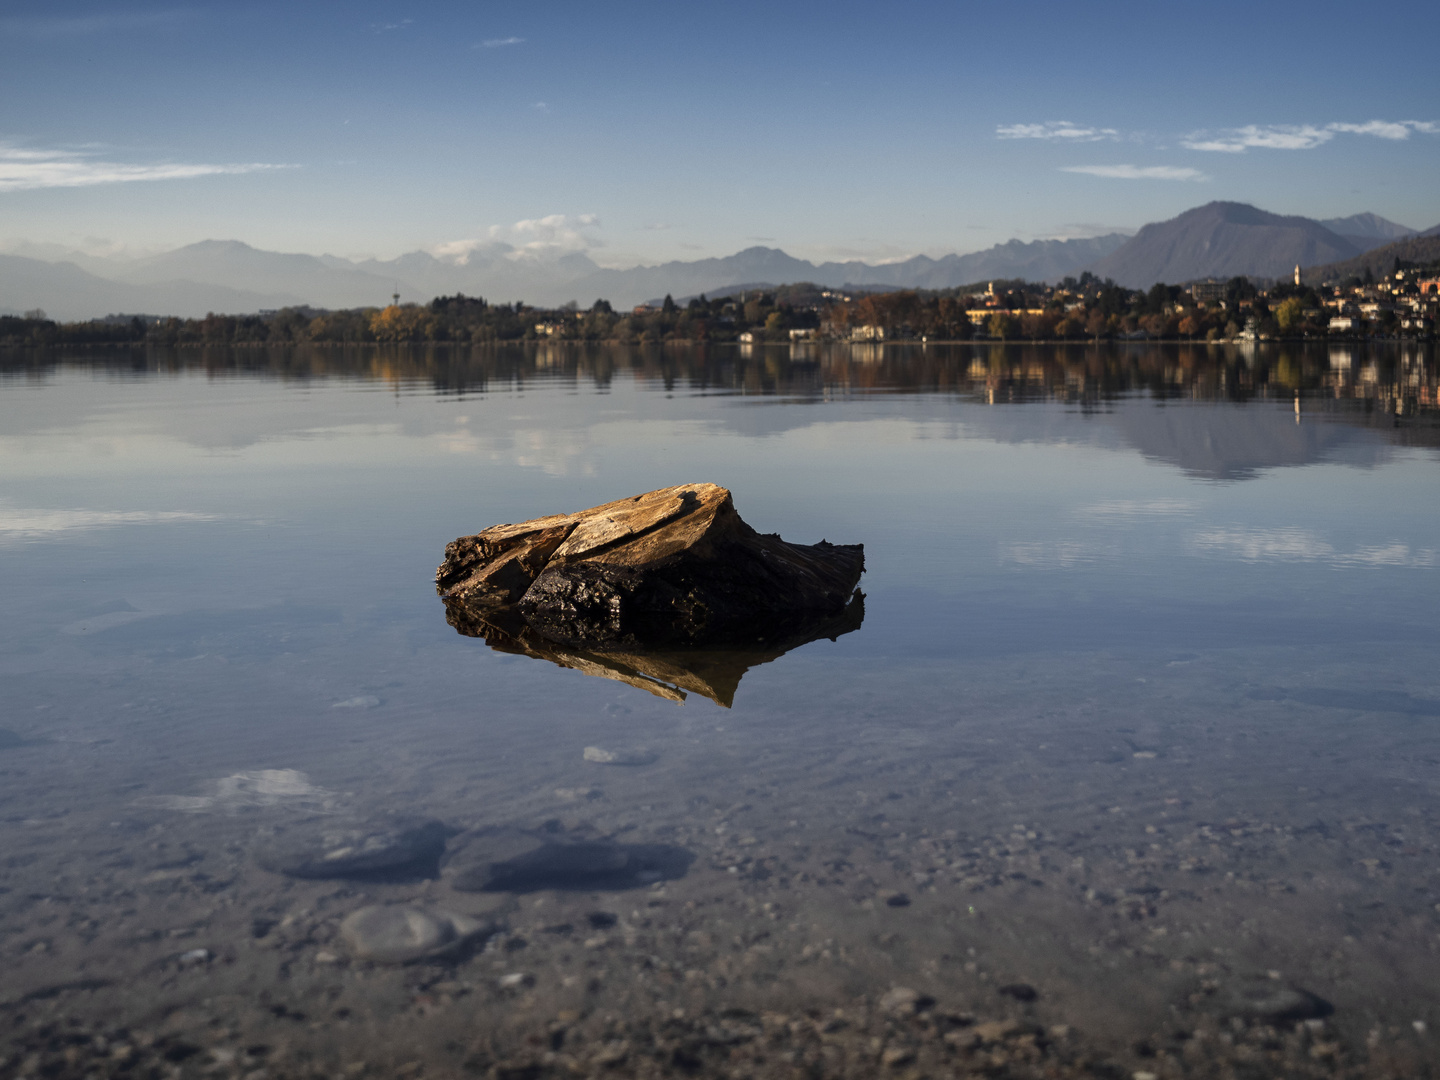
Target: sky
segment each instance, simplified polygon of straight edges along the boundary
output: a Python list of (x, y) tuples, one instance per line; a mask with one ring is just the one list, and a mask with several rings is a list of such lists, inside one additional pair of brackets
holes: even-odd
[(459, 258), (473, 246), (502, 242), (538, 259), (581, 250), (605, 267), (719, 256), (761, 243), (803, 258), (883, 260), (979, 250), (999, 242), (1130, 230), (1219, 198), (1322, 219), (1368, 211), (1420, 230), (1440, 223), (1440, 5), (1416, 4), (1394, 19), (1341, 3), (950, 3), (735, 3), (724, 5), (547, 2), (157, 3), (8, 0), (0, 9), (0, 247), (49, 242), (97, 254), (135, 255), (208, 239), (236, 239), (270, 250), (388, 258), (419, 249)]

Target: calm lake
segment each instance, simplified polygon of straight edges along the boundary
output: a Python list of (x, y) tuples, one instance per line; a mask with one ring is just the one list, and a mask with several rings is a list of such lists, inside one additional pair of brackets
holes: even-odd
[[(1440, 382), (1433, 347), (922, 346), (105, 351), (0, 355), (0, 1076), (903, 1076), (1430, 1076), (1440, 1072)], [(701, 480), (726, 486), (747, 523), (799, 543), (864, 544), (864, 624), (754, 664), (717, 700), (675, 681), (645, 687), (493, 648), (450, 627), (432, 581), (447, 541), (485, 528)], [(399, 872), (296, 876), (266, 851), (326, 850), (326, 829), (441, 821), (445, 847)], [(468, 920), (451, 946), (400, 964), (370, 958), (341, 923), (362, 907), (401, 904)], [(502, 833), (539, 847), (632, 852), (607, 868), (556, 865), (479, 892), (459, 888), (452, 867)], [(586, 760), (592, 746), (639, 764)]]

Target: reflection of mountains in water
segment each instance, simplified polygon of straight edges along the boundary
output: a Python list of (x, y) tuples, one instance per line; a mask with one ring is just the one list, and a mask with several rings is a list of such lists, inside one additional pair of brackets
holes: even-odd
[(1390, 457), (1391, 448), (1382, 438), (1368, 437), (1351, 425), (1319, 422), (1320, 413), (1298, 423), (1293, 413), (1277, 409), (1231, 407), (1220, 409), (1177, 404), (1162, 408), (1118, 410), (1106, 420), (1117, 427), (1126, 441), (1147, 457), (1174, 464), (1190, 475), (1216, 480), (1248, 479), (1267, 468), (1305, 465), (1321, 461), (1338, 462), (1365, 467), (1379, 465)]
[[(967, 434), (1003, 441), (1085, 441), (1128, 446), (1201, 477), (1240, 480), (1266, 468), (1332, 460), (1367, 466), (1384, 460), (1390, 445), (1440, 447), (1440, 378), (1433, 346), (1394, 342), (1337, 345), (1192, 345), (1173, 343), (882, 345), (815, 344), (768, 346), (539, 343), (486, 346), (404, 346), (145, 349), (88, 353), (31, 351), (0, 354), (0, 372), (40, 373), (66, 366), (142, 375), (193, 371), (294, 381), (341, 378), (457, 395), (556, 383), (585, 383), (604, 389), (617, 379), (630, 379), (642, 389), (722, 394), (797, 404), (904, 394), (926, 395), (906, 408), (908, 419), (962, 421)], [(790, 410), (721, 410), (706, 413), (745, 435), (769, 435), (813, 421)], [(1068, 412), (1001, 408), (1026, 403), (1062, 403), (1096, 424), (1078, 424)], [(1152, 408), (1155, 404), (1256, 403), (1253, 409)], [(955, 411), (956, 402), (982, 402), (996, 409)], [(1300, 424), (1289, 410), (1298, 391), (1302, 404)]]
[(471, 605), (446, 600), (446, 621), (462, 635), (481, 638), (495, 651), (533, 657), (592, 676), (615, 680), (680, 704), (691, 693), (702, 695), (727, 708), (731, 706), (741, 678), (749, 669), (772, 661), (801, 646), (823, 638), (831, 640), (860, 628), (864, 615), (863, 595), (858, 592), (840, 615), (816, 618), (780, 629), (772, 635), (744, 645), (699, 648), (675, 646), (648, 648), (639, 642), (613, 645), (579, 646), (547, 639), (512, 611), (504, 609), (483, 610)]

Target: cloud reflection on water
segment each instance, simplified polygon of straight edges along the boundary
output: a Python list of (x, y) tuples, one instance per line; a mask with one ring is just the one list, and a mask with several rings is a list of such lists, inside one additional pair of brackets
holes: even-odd
[(0, 505), (0, 542), (41, 539), (58, 534), (116, 527), (121, 525), (184, 522), (205, 522), (219, 520), (219, 515), (179, 511), (113, 511), (82, 509), (26, 509)]
[(1440, 555), (1435, 548), (1414, 548), (1400, 541), (1379, 545), (1363, 546), (1347, 552), (1337, 550), (1314, 532), (1299, 528), (1253, 528), (1232, 526), (1202, 530), (1191, 538), (1191, 546), (1202, 556), (1228, 557), (1247, 562), (1258, 562), (1268, 560), (1307, 562), (1327, 562), (1337, 567), (1405, 567), (1428, 568), (1440, 565)]

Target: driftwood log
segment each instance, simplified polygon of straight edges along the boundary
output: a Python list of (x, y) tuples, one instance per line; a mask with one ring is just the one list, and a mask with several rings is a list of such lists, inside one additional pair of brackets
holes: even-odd
[(558, 645), (628, 651), (658, 647), (739, 646), (776, 653), (819, 635), (833, 636), (858, 626), (858, 581), (864, 569), (862, 545), (799, 545), (756, 532), (738, 516), (729, 490), (704, 482), (667, 488), (573, 513), (496, 526), (449, 543), (435, 579), (450, 621), (460, 632), (488, 636), (486, 628), (505, 634), (513, 645), (525, 639), (548, 648)]

